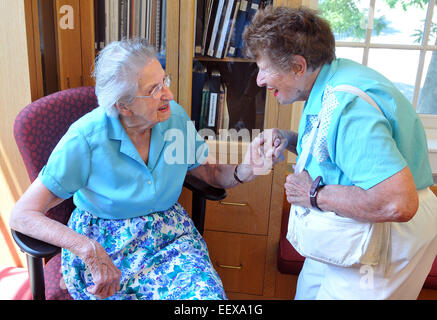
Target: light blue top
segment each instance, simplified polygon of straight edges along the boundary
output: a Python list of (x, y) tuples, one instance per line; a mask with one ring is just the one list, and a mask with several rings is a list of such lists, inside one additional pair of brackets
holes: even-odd
[(39, 177), (44, 185), (58, 197), (65, 199), (72, 197), (75, 204), (79, 209), (85, 210), (99, 217), (107, 219), (123, 219), (146, 215), (153, 212), (162, 211), (171, 207), (179, 198), (187, 171), (195, 168), (204, 162), (208, 154), (208, 147), (204, 140), (199, 136), (184, 109), (172, 100), (170, 104), (172, 115), (168, 120), (157, 124), (152, 128), (148, 163), (144, 162), (123, 127), (118, 117), (108, 117), (100, 106), (74, 123), (52, 152), (47, 164), (40, 172)]
[[(410, 103), (389, 80), (374, 70), (355, 62), (345, 59), (338, 59), (322, 67), (307, 101), (300, 121), (297, 151), (301, 152), (301, 144), (305, 142), (321, 108), (323, 102), (326, 105), (315, 146), (307, 161), (306, 169), (314, 180), (320, 174), (325, 184), (355, 185), (367, 190), (398, 172), (408, 165), (412, 173), (417, 189), (423, 189), (433, 184), (432, 175), (429, 160), (425, 132), (421, 121)], [(335, 92), (331, 89), (343, 84), (355, 86), (369, 95), (383, 111), (384, 115), (361, 98), (351, 93)]]

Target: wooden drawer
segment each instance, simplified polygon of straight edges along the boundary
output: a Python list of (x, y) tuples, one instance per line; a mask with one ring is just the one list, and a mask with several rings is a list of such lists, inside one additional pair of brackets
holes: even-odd
[(264, 235), (268, 234), (268, 225), (270, 202), (271, 187), (272, 181), (272, 174), (261, 176), (252, 182), (243, 184), (231, 189), (227, 190), (227, 197), (221, 201), (207, 201), (205, 223), (205, 230), (225, 231)]
[(262, 295), (265, 263), (265, 256), (267, 241), (267, 237), (263, 236), (212, 231), (206, 231), (204, 237), (207, 243), (211, 260), (216, 270), (219, 274), (222, 280), (225, 290), (229, 292), (235, 292), (258, 295)]

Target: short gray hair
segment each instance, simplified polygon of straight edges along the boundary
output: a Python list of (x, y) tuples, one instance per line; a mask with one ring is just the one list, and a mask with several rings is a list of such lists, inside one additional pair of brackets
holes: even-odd
[(138, 81), (141, 70), (150, 62), (157, 57), (155, 49), (151, 46), (143, 39), (126, 39), (119, 41), (114, 41), (101, 50), (95, 62), (95, 68), (93, 73), (96, 83), (95, 90), (99, 106), (103, 107), (108, 116), (118, 116), (118, 112), (114, 105), (117, 104), (123, 104), (127, 105), (133, 102), (138, 88)]

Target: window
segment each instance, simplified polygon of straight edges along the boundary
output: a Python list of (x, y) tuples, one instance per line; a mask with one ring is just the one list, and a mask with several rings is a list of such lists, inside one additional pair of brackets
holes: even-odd
[(319, 0), (319, 10), (322, 16), (330, 22), (336, 39), (336, 54), (338, 58), (348, 58), (368, 66), (378, 71), (393, 82), (396, 86), (411, 102), (423, 121), (427, 134), (432, 169), (437, 175), (437, 17), (436, 0)]
[(319, 11), (330, 23), (336, 37), (337, 57), (349, 58), (368, 66), (380, 72), (393, 82), (398, 88), (412, 103), (418, 113), (425, 114), (437, 115), (437, 60), (437, 13), (433, 13), (435, 6), (435, 0), (319, 0)]

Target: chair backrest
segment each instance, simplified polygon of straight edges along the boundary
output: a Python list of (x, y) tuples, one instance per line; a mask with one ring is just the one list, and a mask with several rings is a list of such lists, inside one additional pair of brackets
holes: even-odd
[[(17, 115), (14, 125), (14, 136), (19, 150), (21, 154), (31, 182), (35, 180), (43, 167), (46, 163), (51, 153), (54, 148), (73, 122), (92, 110), (97, 107), (97, 99), (95, 95), (94, 87), (80, 87), (57, 92), (35, 101), (27, 106)], [(63, 202), (49, 211), (46, 216), (66, 224), (74, 208), (72, 199)]]

